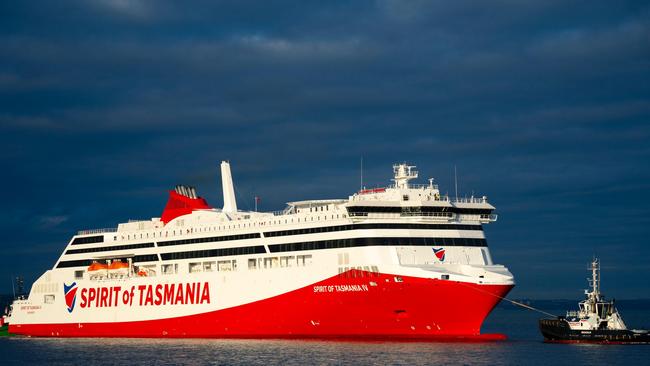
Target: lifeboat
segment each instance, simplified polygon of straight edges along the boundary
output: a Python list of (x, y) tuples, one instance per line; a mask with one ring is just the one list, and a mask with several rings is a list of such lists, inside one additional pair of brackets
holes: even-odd
[(108, 266), (108, 270), (111, 275), (124, 276), (128, 274), (129, 267), (128, 263), (121, 262), (120, 260), (115, 260)]
[(108, 269), (108, 265), (94, 261), (93, 262), (88, 268), (87, 271), (90, 272), (98, 271), (102, 270), (106, 270)]

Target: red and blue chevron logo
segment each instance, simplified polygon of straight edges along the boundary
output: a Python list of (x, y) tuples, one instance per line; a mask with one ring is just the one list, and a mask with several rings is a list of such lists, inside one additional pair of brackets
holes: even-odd
[(66, 285), (64, 282), (64, 294), (65, 300), (67, 307), (68, 312), (71, 314), (75, 306), (76, 300), (76, 295), (78, 288), (76, 282), (74, 282), (70, 285)]
[(437, 248), (432, 248), (435, 255), (442, 263), (445, 259), (445, 250), (444, 248), (440, 248), (436, 249)]

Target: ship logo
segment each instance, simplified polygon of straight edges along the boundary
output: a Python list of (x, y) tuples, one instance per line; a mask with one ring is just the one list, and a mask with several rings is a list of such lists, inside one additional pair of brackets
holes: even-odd
[(64, 282), (64, 294), (65, 300), (67, 307), (68, 312), (71, 314), (75, 306), (76, 300), (76, 295), (78, 288), (76, 282), (74, 282), (70, 285), (66, 285)]
[(437, 248), (432, 248), (435, 255), (441, 262), (444, 262), (445, 258), (445, 250), (444, 248), (440, 248), (436, 249)]

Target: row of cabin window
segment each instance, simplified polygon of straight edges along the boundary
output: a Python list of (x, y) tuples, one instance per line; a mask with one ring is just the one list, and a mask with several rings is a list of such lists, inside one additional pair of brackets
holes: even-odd
[(259, 238), (261, 237), (259, 233), (250, 233), (248, 234), (243, 234), (233, 235), (214, 237), (209, 237), (188, 239), (184, 239), (171, 241), (166, 241), (158, 242), (158, 246), (167, 246), (176, 245), (191, 244), (211, 242), (242, 240)]
[[(212, 231), (205, 228), (200, 227), (198, 228), (191, 228), (185, 229), (185, 234), (189, 234)], [(121, 235), (121, 240), (125, 240), (138, 239), (135, 233), (132, 239), (130, 234), (125, 235)], [(158, 237), (161, 238), (165, 237), (169, 237), (169, 231), (158, 231)], [(149, 232), (140, 234), (139, 238), (142, 239), (149, 238)], [(177, 230), (171, 231), (171, 236), (177, 236)], [(178, 235), (184, 235), (183, 230), (179, 228)], [(119, 236), (114, 236), (112, 241), (117, 241)], [(152, 238), (156, 238), (156, 232), (152, 232)], [(213, 227), (214, 231), (216, 231), (217, 227)], [(72, 244), (78, 244), (77, 242)]]
[(371, 237), (367, 238), (353, 238), (291, 243), (269, 245), (270, 252), (284, 252), (327, 249), (357, 247), (368, 246), (465, 246), (484, 247), (488, 245), (485, 239), (463, 238), (433, 238), (429, 237), (425, 238), (409, 237)]
[[(235, 271), (237, 268), (237, 260), (223, 260), (221, 261), (217, 261), (195, 262), (189, 263), (188, 268), (188, 272), (190, 273), (211, 272), (218, 271), (222, 272), (227, 271)], [(169, 264), (165, 264), (161, 265), (161, 275), (167, 275), (174, 274), (178, 273), (178, 263), (173, 263)]]
[[(312, 255), (300, 255), (296, 256), (285, 256), (277, 257), (255, 258), (248, 259), (248, 269), (275, 268), (284, 268), (306, 266), (312, 264)], [(188, 265), (188, 273), (212, 272), (217, 271), (221, 272), (233, 271), (237, 271), (237, 260), (224, 260), (220, 261), (192, 262)], [(161, 274), (166, 275), (174, 274), (178, 273), (178, 263), (166, 264), (161, 265)]]
[(466, 208), (452, 207), (426, 206), (409, 206), (405, 207), (397, 206), (352, 206), (347, 208), (348, 212), (357, 214), (364, 213), (425, 213), (446, 212), (450, 212), (462, 214), (491, 214), (493, 210), (491, 209)]
[(180, 252), (164, 253), (160, 254), (162, 260), (170, 260), (183, 259), (200, 258), (213, 257), (228, 256), (252, 254), (261, 254), (266, 253), (264, 246), (259, 245), (257, 246), (253, 246), (229, 248), (212, 249), (192, 251)]
[[(444, 224), (421, 224), (399, 223), (375, 223), (371, 224), (364, 224), (331, 226), (267, 232), (263, 232), (265, 237), (271, 237), (297, 235), (328, 232), (345, 231), (360, 229), (441, 229), (466, 230), (482, 230), (482, 225)], [(240, 240), (260, 238), (260, 233), (244, 234), (214, 237), (187, 239), (180, 240), (159, 242), (158, 246), (164, 246), (226, 241)], [(97, 252), (112, 250), (121, 250), (154, 247), (154, 243), (142, 243), (108, 247), (73, 249), (66, 251), (66, 255), (73, 254)], [(440, 245), (454, 245), (442, 243)]]
[[(257, 221), (253, 223), (242, 223), (235, 225), (212, 227), (212, 230), (205, 230), (210, 228), (201, 227), (185, 229), (185, 234), (182, 229), (178, 229), (178, 235), (176, 230), (171, 230), (171, 236), (191, 234), (200, 232), (217, 231), (250, 227), (257, 227)], [(321, 221), (321, 216), (315, 217), (317, 218), (312, 217), (308, 221), (306, 217), (303, 222), (299, 217), (294, 220), (294, 218), (288, 219), (284, 219), (284, 224), (297, 223), (311, 221)], [(102, 239), (98, 241), (77, 241), (77, 239), (88, 239), (86, 238), (76, 238), (72, 244), (82, 244), (103, 242), (103, 236)], [(261, 222), (259, 226), (263, 226), (267, 223), (270, 225), (281, 225), (283, 220), (273, 220), (275, 221)], [(135, 233), (131, 238), (131, 234), (129, 234), (120, 236), (121, 240), (133, 240), (138, 239), (138, 237)], [(158, 231), (158, 238), (169, 237), (170, 235), (170, 231)], [(338, 215), (331, 215), (330, 219), (334, 220), (335, 219), (345, 218), (348, 216), (336, 214)], [(149, 232), (144, 233), (140, 233), (139, 239), (149, 239)], [(155, 230), (151, 234), (151, 238), (157, 238)], [(119, 237), (115, 235), (112, 241), (117, 241)], [(328, 215), (323, 216), (323, 220), (328, 220)]]
[(233, 271), (237, 270), (237, 260), (223, 260), (219, 261), (197, 262), (189, 263), (188, 269), (189, 273), (210, 272), (218, 271), (222, 272), (227, 271)]
[(249, 270), (261, 269), (278, 268), (283, 268), (298, 267), (307, 266), (312, 264), (312, 255), (299, 255), (295, 256), (279, 256), (277, 257), (255, 258), (248, 259), (248, 266)]
[[(60, 261), (56, 268), (84, 267), (89, 266), (96, 259), (84, 259), (80, 260)], [(131, 258), (133, 263), (159, 261), (159, 258), (157, 254), (146, 254), (144, 255), (137, 255)], [(114, 260), (118, 259), (126, 263), (129, 257), (115, 257)]]
[(355, 230), (368, 229), (412, 229), (431, 230), (435, 229), (448, 230), (482, 230), (482, 225), (450, 224), (423, 224), (401, 223), (373, 223), (371, 224), (353, 224), (300, 229), (264, 232), (264, 237), (271, 237), (297, 235), (330, 232)]
[[(313, 250), (367, 246), (391, 246), (395, 245), (404, 246), (467, 246), (484, 247), (488, 245), (485, 239), (463, 238), (444, 238), (386, 237), (376, 237), (372, 238), (354, 238), (330, 240), (269, 245), (270, 252), (281, 252)], [(182, 252), (164, 253), (160, 255), (162, 260), (170, 260), (226, 256), (252, 254), (260, 254), (267, 253), (263, 246), (254, 246), (203, 250)], [(90, 265), (93, 261), (89, 259), (87, 260), (81, 260), (61, 261), (56, 268), (64, 268)], [(152, 254), (150, 255), (140, 255), (133, 257), (133, 263), (139, 262), (158, 261), (157, 255)]]
[(154, 243), (141, 243), (137, 244), (132, 244), (115, 246), (105, 247), (100, 247), (77, 249), (71, 249), (66, 251), (65, 254), (67, 255), (84, 253), (88, 253), (106, 251), (123, 250), (132, 249), (136, 249), (154, 247)]
[(74, 238), (71, 244), (73, 245), (82, 244), (99, 243), (104, 241), (104, 239), (103, 235), (98, 235), (100, 236), (80, 237)]

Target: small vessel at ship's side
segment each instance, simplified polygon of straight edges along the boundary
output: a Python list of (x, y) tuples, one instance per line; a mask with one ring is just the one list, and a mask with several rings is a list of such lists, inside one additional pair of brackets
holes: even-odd
[(615, 306), (615, 300), (606, 300), (600, 291), (600, 264), (597, 258), (593, 258), (590, 268), (592, 277), (589, 281), (591, 289), (585, 291), (587, 298), (579, 303), (579, 311), (567, 311), (566, 316), (560, 316), (555, 319), (540, 319), (539, 326), (546, 342), (565, 343), (585, 343), (650, 344), (650, 330), (628, 330), (620, 314)]

